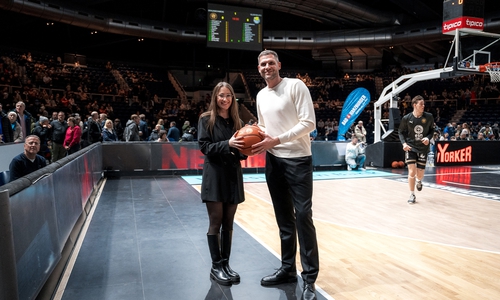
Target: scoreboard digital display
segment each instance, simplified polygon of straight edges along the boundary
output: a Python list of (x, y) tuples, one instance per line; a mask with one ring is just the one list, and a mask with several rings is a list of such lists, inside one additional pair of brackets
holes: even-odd
[(262, 43), (263, 21), (263, 13), (262, 9), (238, 7), (214, 4), (207, 4), (207, 47), (259, 51), (263, 49)]
[(443, 3), (443, 22), (442, 33), (447, 34), (454, 33), (458, 29), (469, 29), (482, 31), (484, 28), (484, 0), (445, 0)]

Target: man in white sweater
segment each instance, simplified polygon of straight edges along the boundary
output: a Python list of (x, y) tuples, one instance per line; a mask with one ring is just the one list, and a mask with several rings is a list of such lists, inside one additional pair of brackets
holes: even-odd
[(302, 268), (301, 276), (304, 282), (302, 299), (307, 300), (316, 299), (315, 284), (319, 270), (319, 259), (316, 233), (312, 218), (313, 171), (311, 145), (309, 134), (315, 129), (316, 120), (311, 96), (308, 88), (301, 80), (294, 78), (281, 78), (279, 72), (281, 65), (277, 53), (271, 50), (264, 50), (258, 57), (258, 71), (268, 85), (257, 94), (257, 103), (258, 125), (264, 133), (264, 140), (253, 147), (253, 152), (257, 154), (267, 151), (266, 160), (266, 179), (272, 200), (281, 240), (281, 256), (282, 266), (274, 273), (261, 279), (261, 285), (267, 286), (296, 281), (296, 266), (297, 234), (300, 245), (300, 257)]

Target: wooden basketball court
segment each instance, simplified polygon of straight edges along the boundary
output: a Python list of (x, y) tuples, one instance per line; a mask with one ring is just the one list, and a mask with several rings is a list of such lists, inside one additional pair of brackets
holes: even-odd
[[(426, 174), (423, 191), (417, 192), (417, 205), (406, 204), (409, 193), (404, 173), (398, 178), (372, 178), (321, 180), (314, 182), (313, 215), (318, 236), (321, 268), (317, 286), (336, 300), (345, 299), (500, 299), (500, 201), (479, 197), (455, 190), (439, 189), (433, 184), (435, 176), (434, 168)], [(270, 198), (265, 183), (245, 183), (246, 201), (239, 206), (235, 222), (260, 242), (279, 255), (280, 251), (278, 231)], [(479, 170), (476, 175), (468, 174), (479, 181), (486, 182), (485, 191), (499, 194), (494, 182), (499, 182), (500, 172)]]

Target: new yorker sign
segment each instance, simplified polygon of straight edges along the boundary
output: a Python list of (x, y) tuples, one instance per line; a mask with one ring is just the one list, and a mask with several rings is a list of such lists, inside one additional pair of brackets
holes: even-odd
[(435, 165), (468, 165), (491, 164), (499, 164), (500, 162), (500, 141), (438, 141), (436, 144), (436, 152)]

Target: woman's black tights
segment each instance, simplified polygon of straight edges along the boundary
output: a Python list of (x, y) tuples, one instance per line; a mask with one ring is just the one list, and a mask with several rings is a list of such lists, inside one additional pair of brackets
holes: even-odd
[(231, 204), (219, 202), (207, 202), (206, 205), (209, 218), (209, 227), (208, 234), (213, 235), (218, 234), (221, 230), (228, 231), (233, 229), (234, 218), (237, 208), (238, 204)]

